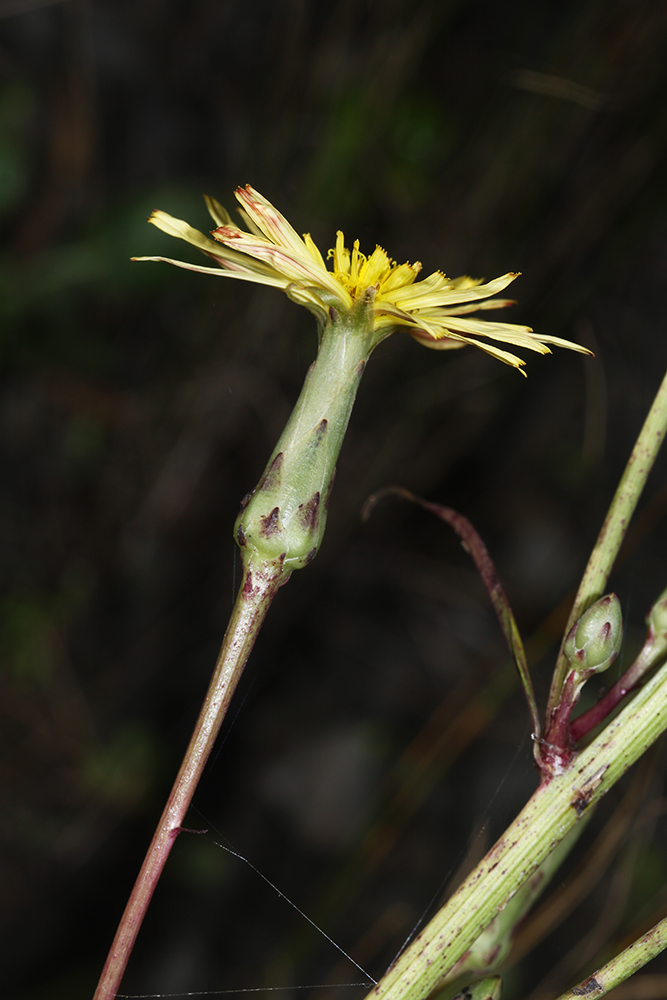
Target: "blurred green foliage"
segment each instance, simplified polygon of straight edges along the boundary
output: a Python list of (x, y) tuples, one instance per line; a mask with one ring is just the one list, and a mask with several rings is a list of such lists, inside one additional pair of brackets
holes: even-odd
[(12, 211), (25, 195), (29, 187), (32, 169), (29, 128), (34, 127), (36, 107), (35, 97), (27, 87), (17, 82), (5, 83), (0, 92), (0, 217)]

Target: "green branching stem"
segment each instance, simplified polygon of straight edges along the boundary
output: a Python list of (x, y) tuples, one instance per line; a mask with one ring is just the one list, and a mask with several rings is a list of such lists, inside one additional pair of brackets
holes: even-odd
[(667, 947), (667, 919), (666, 917), (600, 969), (567, 992), (561, 995), (557, 1000), (579, 1000), (583, 997), (597, 1000), (638, 971)]
[[(626, 532), (628, 525), (664, 438), (667, 427), (667, 377), (666, 373), (638, 437), (615, 494), (584, 573), (564, 633), (565, 638), (583, 612), (604, 593), (608, 578)], [(546, 716), (547, 729), (553, 710), (558, 703), (568, 665), (561, 646), (552, 682)]]
[(461, 984), (472, 976), (490, 972), (502, 965), (510, 952), (518, 926), (546, 888), (564, 860), (575, 845), (594, 814), (594, 810), (587, 809), (576, 824), (514, 895), (510, 902), (502, 909), (442, 981), (437, 995), (442, 998), (449, 994), (441, 988), (449, 983)]
[(592, 743), (564, 771), (539, 787), (517, 818), (473, 872), (391, 968), (369, 995), (368, 1000), (422, 1000), (433, 991), (517, 891), (588, 810), (601, 798), (667, 727), (667, 666), (663, 666)]

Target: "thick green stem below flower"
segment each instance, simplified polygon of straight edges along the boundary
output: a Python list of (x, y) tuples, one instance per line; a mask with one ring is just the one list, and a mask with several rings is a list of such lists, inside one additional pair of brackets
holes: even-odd
[(142, 922), (172, 846), (182, 829), (182, 824), (240, 676), (276, 591), (286, 576), (280, 563), (268, 563), (261, 567), (254, 566), (246, 570), (223, 641), (213, 676), (182, 764), (120, 922), (94, 996), (94, 1000), (111, 1000), (116, 994)]
[(321, 326), (318, 354), (308, 372), (299, 398), (256, 489), (245, 498), (234, 529), (245, 560), (281, 559), (287, 572), (306, 566), (316, 554), (324, 534), (328, 503), (338, 457), (360, 380), (369, 356), (378, 339), (373, 327), (373, 295), (369, 290), (362, 300), (346, 313), (339, 314), (333, 307), (328, 318)]

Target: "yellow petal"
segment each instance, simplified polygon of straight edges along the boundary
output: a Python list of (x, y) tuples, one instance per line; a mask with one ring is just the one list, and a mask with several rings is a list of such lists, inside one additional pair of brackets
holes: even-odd
[[(460, 341), (459, 346), (463, 346), (466, 344), (477, 347), (495, 358), (519, 370), (524, 377), (526, 373), (521, 370), (525, 364), (524, 360), (510, 353), (476, 340), (466, 337), (454, 338)], [(447, 335), (442, 339), (435, 341), (431, 340), (427, 337), (420, 335), (420, 331), (417, 330), (412, 332), (412, 336), (425, 346), (436, 350), (451, 349), (451, 344)]]
[(392, 269), (388, 276), (383, 280), (378, 294), (383, 297), (388, 293), (398, 288), (401, 288), (413, 284), (422, 267), (421, 262), (416, 262), (412, 264), (406, 262)]
[(293, 228), (284, 217), (272, 204), (248, 184), (243, 188), (238, 188), (235, 194), (250, 218), (261, 231), (267, 239), (284, 248), (300, 254), (304, 252), (304, 243)]
[(463, 275), (451, 280), (452, 287), (456, 289), (466, 289), (483, 285), (484, 279), (474, 279), (467, 275)]
[(425, 318), (402, 310), (397, 307), (382, 301), (375, 309), (375, 327), (379, 328), (393, 325), (404, 326), (411, 328), (420, 328), (429, 339), (438, 340), (442, 336), (441, 325), (432, 324)]
[(182, 220), (177, 219), (162, 211), (156, 210), (149, 216), (148, 221), (167, 234), (183, 239), (207, 253), (217, 254), (220, 250), (213, 241), (197, 230)]
[(217, 226), (229, 225), (233, 225), (231, 217), (225, 208), (214, 198), (204, 194), (204, 198), (209, 212)]
[(516, 300), (494, 298), (471, 303), (466, 305), (456, 306), (449, 308), (441, 308), (441, 315), (460, 315), (473, 312), (480, 310), (485, 310), (505, 308), (516, 304)]
[[(454, 316), (442, 317), (442, 324), (452, 331), (458, 331), (466, 335), (481, 336), (522, 347), (543, 354), (551, 353), (549, 348), (542, 341), (529, 327), (497, 322), (487, 321), (477, 318), (465, 319)], [(426, 310), (426, 318), (437, 323), (437, 310), (430, 311)]]
[(565, 339), (540, 334), (539, 339), (545, 343), (569, 349), (584, 354), (591, 356), (594, 356), (594, 352), (574, 342), (571, 342)]
[(161, 256), (142, 256), (129, 258), (133, 261), (151, 261), (166, 262), (181, 268), (197, 272), (219, 276), (231, 277), (280, 288), (286, 288), (289, 282), (285, 277), (277, 274), (273, 276), (250, 269), (242, 270), (231, 267), (225, 268), (215, 268), (197, 265)]
[(267, 238), (260, 228), (255, 223), (249, 214), (242, 208), (238, 210), (248, 230), (253, 234), (262, 239)]
[(309, 233), (306, 233), (303, 238), (306, 248), (315, 261), (322, 269), (326, 270), (326, 265), (319, 249), (312, 239)]
[(350, 265), (349, 269), (350, 277), (354, 282), (358, 282), (360, 278), (360, 271), (366, 261), (366, 256), (360, 252), (360, 247), (359, 240), (354, 240), (350, 261)]
[(346, 247), (344, 241), (344, 235), (342, 231), (337, 231), (335, 247), (328, 252), (328, 257), (333, 257), (334, 265), (334, 274), (338, 275), (349, 275), (350, 271), (350, 252)]
[[(227, 249), (214, 242), (186, 223), (160, 211), (154, 211), (148, 221), (168, 234), (181, 238), (192, 244), (217, 261), (221, 268), (226, 268), (230, 270), (250, 270), (270, 277), (275, 274), (272, 268), (258, 262), (254, 262), (232, 250)], [(234, 231), (239, 232), (234, 226)]]
[(216, 239), (237, 251), (268, 264), (291, 282), (301, 282), (320, 287), (330, 292), (344, 308), (351, 306), (351, 299), (345, 290), (329, 271), (315, 262), (302, 243), (300, 253), (295, 253), (286, 248), (275, 244), (265, 239), (227, 227), (222, 227), (214, 233)]
[(465, 288), (455, 288), (456, 279), (448, 282), (439, 289), (433, 291), (429, 279), (414, 284), (405, 289), (400, 289), (393, 293), (394, 302), (406, 309), (443, 306), (448, 307), (458, 303), (467, 303), (491, 297), (501, 291), (517, 278), (519, 273), (508, 273), (487, 283)]
[(384, 249), (377, 245), (375, 249), (360, 269), (359, 276), (360, 283), (368, 287), (378, 284), (384, 277), (388, 275), (390, 268), (390, 260)]

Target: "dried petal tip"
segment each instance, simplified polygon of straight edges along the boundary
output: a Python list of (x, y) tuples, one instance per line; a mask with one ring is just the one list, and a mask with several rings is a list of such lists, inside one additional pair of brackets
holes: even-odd
[(602, 672), (610, 666), (618, 654), (623, 639), (623, 626), (620, 602), (615, 594), (610, 594), (598, 600), (580, 617), (571, 630), (562, 649), (572, 668), (579, 673), (586, 671), (592, 673)]

